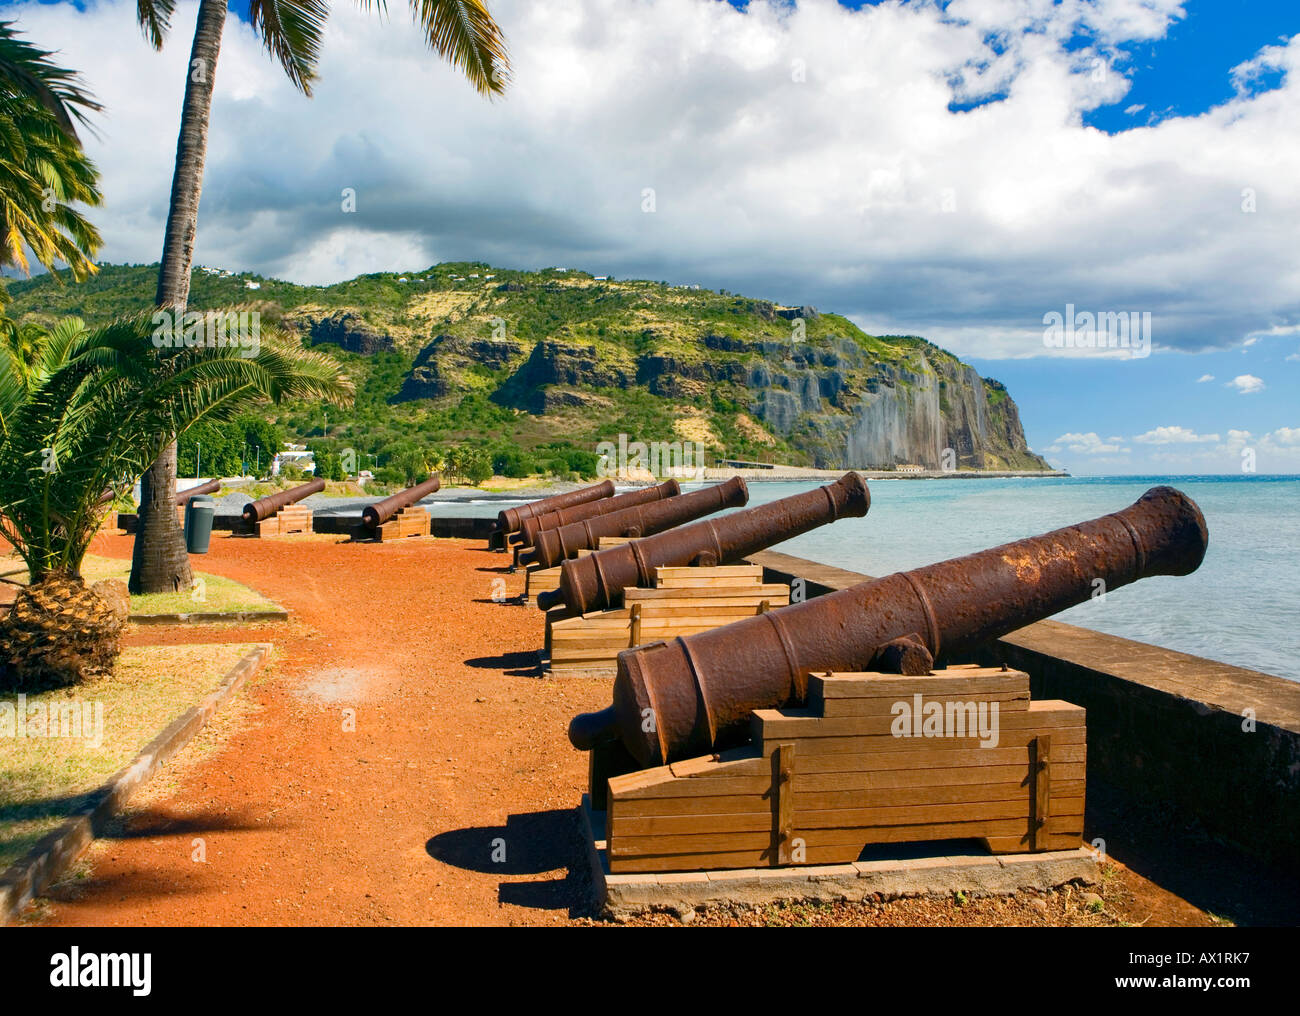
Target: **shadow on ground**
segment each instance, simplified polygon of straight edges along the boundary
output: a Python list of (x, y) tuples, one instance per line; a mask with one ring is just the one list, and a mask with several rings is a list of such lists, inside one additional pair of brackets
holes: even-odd
[(507, 676), (533, 677), (537, 675), (539, 668), (539, 653), (535, 650), (519, 652), (510, 652), (499, 656), (474, 658), (465, 660), (464, 664), (471, 668), (504, 671)]
[(431, 857), (452, 866), (476, 872), (506, 876), (529, 876), (564, 871), (563, 875), (552, 878), (501, 882), (498, 893), (499, 902), (536, 909), (567, 911), (570, 917), (589, 916), (592, 912), (591, 876), (583, 870), (583, 851), (576, 812), (572, 810), (552, 810), (543, 812), (510, 815), (504, 826), (473, 827), (440, 833), (426, 842), (426, 849)]

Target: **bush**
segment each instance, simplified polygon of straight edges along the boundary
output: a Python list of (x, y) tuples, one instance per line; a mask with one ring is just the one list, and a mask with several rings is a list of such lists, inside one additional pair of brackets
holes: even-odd
[(496, 474), (512, 478), (523, 478), (533, 475), (537, 470), (537, 465), (526, 453), (516, 448), (496, 453), (492, 461), (492, 468)]

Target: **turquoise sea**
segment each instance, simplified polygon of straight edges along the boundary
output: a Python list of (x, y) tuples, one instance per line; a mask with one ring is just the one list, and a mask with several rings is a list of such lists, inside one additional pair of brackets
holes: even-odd
[[(1164, 484), (1179, 488), (1196, 501), (1206, 518), (1211, 539), (1202, 568), (1190, 576), (1148, 578), (1057, 615), (1063, 621), (1300, 681), (1300, 476), (1233, 476), (1088, 477), (1020, 479), (871, 480), (872, 506), (866, 518), (844, 520), (796, 538), (773, 549), (878, 577), (1087, 520), (1126, 507), (1152, 486)], [(809, 488), (807, 483), (754, 482), (749, 485), (751, 507)], [(495, 502), (492, 515), (505, 503)]]

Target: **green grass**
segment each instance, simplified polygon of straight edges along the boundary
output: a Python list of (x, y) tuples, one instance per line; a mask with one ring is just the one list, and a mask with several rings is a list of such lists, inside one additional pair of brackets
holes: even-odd
[[(16, 737), (18, 696), (0, 697), (0, 731), (0, 871), (19, 859), (40, 839), (88, 802), (89, 796), (136, 755), (173, 720), (213, 690), (251, 646), (226, 644), (202, 646), (135, 647), (124, 650), (112, 675), (71, 687), (26, 696), (27, 730), (35, 736)], [(43, 704), (48, 718), (50, 711), (76, 706), (76, 722), (68, 712), (57, 737), (55, 723), (47, 721), (44, 735), (32, 707)]]
[[(280, 610), (278, 605), (245, 586), (226, 578), (195, 571), (196, 587), (188, 592), (131, 595), (131, 615), (183, 613), (229, 613)], [(111, 578), (127, 581), (131, 562), (88, 555), (83, 561), (82, 574), (88, 583)]]

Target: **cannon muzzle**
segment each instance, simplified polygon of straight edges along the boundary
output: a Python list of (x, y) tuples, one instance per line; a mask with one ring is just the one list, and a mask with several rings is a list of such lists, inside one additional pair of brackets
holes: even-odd
[(751, 711), (803, 702), (809, 673), (866, 670), (884, 647), (901, 640), (922, 645), (932, 659), (966, 657), (982, 644), (1089, 599), (1097, 588), (1114, 589), (1151, 575), (1187, 575), (1201, 564), (1209, 541), (1205, 521), (1195, 502), (1172, 487), (1155, 487), (1126, 509), (1074, 526), (854, 586), (705, 632), (621, 652), (611, 707), (575, 718), (569, 728), (571, 743), (583, 749), (617, 738), (643, 766), (654, 766), (735, 746), (747, 740)]
[(689, 565), (693, 563), (724, 564), (842, 518), (866, 516), (870, 506), (870, 491), (860, 474), (851, 471), (833, 483), (726, 516), (685, 525), (627, 545), (608, 548), (586, 557), (564, 562), (558, 588), (537, 595), (538, 606), (545, 610), (563, 603), (576, 614), (617, 605), (625, 588), (652, 585), (657, 567)]
[(179, 506), (185, 506), (193, 496), (216, 493), (221, 488), (221, 481), (217, 479), (212, 479), (201, 484), (188, 488), (184, 491), (177, 494), (175, 503)]
[(414, 504), (424, 497), (437, 491), (440, 487), (440, 474), (435, 474), (425, 481), (364, 508), (362, 514), (363, 523), (368, 527), (374, 529), (386, 522), (401, 509)]
[(662, 483), (643, 487), (607, 498), (587, 502), (574, 506), (552, 511), (525, 519), (520, 527), (521, 543), (526, 546), (535, 546), (540, 533), (605, 515), (639, 505), (663, 500), (680, 495), (681, 489), (677, 480), (671, 479)]
[(504, 510), (498, 514), (497, 533), (506, 534), (518, 531), (525, 520), (557, 510), (613, 496), (615, 491), (615, 486), (612, 480), (608, 479), (594, 485), (532, 501), (518, 507)]
[(624, 509), (620, 511), (538, 533), (533, 550), (519, 558), (526, 563), (535, 563), (546, 569), (557, 565), (580, 550), (597, 548), (602, 537), (628, 536), (637, 538), (651, 535), (730, 507), (744, 506), (748, 499), (748, 489), (742, 478), (734, 477), (719, 484), (706, 487), (690, 493)]
[(245, 522), (253, 523), (262, 521), (272, 516), (285, 507), (301, 500), (312, 494), (325, 490), (326, 483), (323, 478), (315, 478), (309, 482), (250, 502), (243, 507), (242, 516)]

